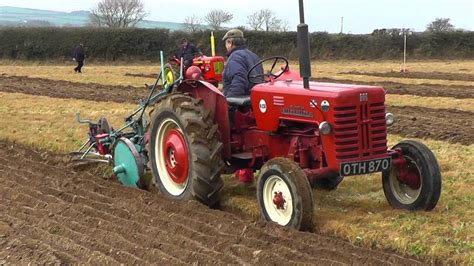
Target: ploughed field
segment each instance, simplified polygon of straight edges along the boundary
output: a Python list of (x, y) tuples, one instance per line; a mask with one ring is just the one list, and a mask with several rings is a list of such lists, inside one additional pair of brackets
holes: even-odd
[[(436, 63), (440, 71), (401, 73), (391, 71), (385, 64), (366, 69), (349, 62), (346, 68), (333, 67), (345, 64), (321, 65), (321, 73), (313, 75), (320, 81), (381, 85), (387, 89), (387, 111), (395, 113), (396, 123), (389, 129), (391, 146), (403, 138), (419, 138), (432, 148), (439, 160), (443, 178), (443, 189), (439, 205), (431, 212), (410, 212), (392, 209), (385, 200), (379, 175), (346, 178), (337, 190), (329, 192), (314, 190), (315, 222), (314, 232), (300, 232), (284, 229), (261, 221), (255, 195), (255, 187), (239, 187), (233, 177), (225, 176), (220, 210), (210, 208), (196, 202), (174, 202), (163, 197), (156, 191), (148, 192), (124, 187), (111, 177), (108, 167), (72, 168), (64, 154), (77, 146), (86, 132), (86, 127), (74, 123), (74, 112), (81, 111), (95, 120), (105, 113), (115, 127), (147, 94), (143, 82), (152, 83), (154, 68), (130, 66), (119, 70), (107, 66), (87, 67), (83, 76), (71, 74), (70, 68), (41, 66), (0, 66), (0, 151), (0, 264), (57, 263), (102, 263), (243, 264), (377, 264), (457, 263), (474, 264), (474, 228), (472, 208), (474, 183), (474, 100), (473, 72), (468, 70), (474, 63), (457, 67)], [(430, 64), (419, 63), (418, 70)]]
[(0, 248), (0, 263), (25, 264), (32, 262), (40, 264), (61, 263), (98, 263), (150, 264), (161, 263), (184, 264), (246, 264), (250, 263), (279, 264), (283, 263), (352, 264), (371, 264), (375, 265), (396, 264), (414, 265), (420, 262), (393, 253), (363, 249), (344, 241), (311, 233), (288, 230), (261, 222), (250, 221), (228, 212), (210, 209), (194, 201), (184, 202), (169, 201), (157, 194), (124, 187), (117, 182), (105, 179), (88, 171), (76, 172), (69, 168), (64, 157), (5, 141), (0, 141)]

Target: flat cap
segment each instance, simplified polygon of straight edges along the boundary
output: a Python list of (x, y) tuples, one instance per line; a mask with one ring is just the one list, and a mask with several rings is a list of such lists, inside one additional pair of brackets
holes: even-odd
[(224, 41), (229, 38), (243, 38), (244, 36), (242, 31), (238, 29), (231, 29), (226, 33), (222, 39)]

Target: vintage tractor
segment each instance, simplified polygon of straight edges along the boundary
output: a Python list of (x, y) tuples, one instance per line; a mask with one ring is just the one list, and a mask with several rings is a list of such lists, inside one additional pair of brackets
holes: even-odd
[[(387, 148), (387, 127), (394, 122), (393, 115), (385, 112), (385, 91), (382, 87), (359, 85), (310, 82), (310, 59), (308, 26), (304, 24), (303, 1), (299, 0), (301, 22), (298, 26), (298, 44), (300, 52), (300, 75), (288, 69), (288, 61), (281, 57), (266, 58), (258, 64), (267, 65), (270, 61), (271, 69), (263, 75), (255, 76), (249, 72), (248, 79), (257, 84), (252, 90), (250, 96), (238, 98), (227, 98), (212, 84), (199, 80), (185, 80), (178, 85), (174, 92), (159, 99), (150, 114), (149, 141), (146, 148), (149, 159), (148, 165), (159, 189), (164, 195), (176, 200), (196, 199), (210, 206), (216, 205), (219, 201), (219, 192), (223, 185), (220, 173), (249, 168), (259, 171), (257, 186), (257, 196), (262, 215), (265, 219), (289, 228), (306, 229), (312, 226), (313, 208), (312, 186), (327, 189), (334, 189), (347, 176), (381, 172), (383, 189), (390, 205), (396, 208), (432, 210), (436, 205), (441, 191), (441, 176), (437, 161), (431, 150), (421, 143), (410, 140), (400, 142), (391, 149)], [(236, 110), (233, 122), (229, 121), (229, 107)], [(280, 69), (276, 69), (281, 63), (285, 65)]]
[[(247, 76), (250, 82), (257, 83), (249, 96), (237, 98), (226, 98), (217, 87), (206, 81), (187, 77), (182, 82), (170, 83), (165, 80), (164, 90), (154, 96), (151, 90), (146, 102), (140, 105), (138, 118), (131, 120), (126, 126), (133, 129), (131, 133), (123, 134), (119, 131), (101, 132), (108, 126), (96, 126), (90, 129), (89, 147), (91, 140), (97, 149), (97, 143), (106, 143), (105, 151), (111, 150), (116, 176), (122, 184), (147, 188), (149, 184), (142, 174), (147, 166), (151, 171), (154, 182), (163, 195), (175, 200), (196, 199), (210, 206), (216, 206), (219, 202), (219, 192), (223, 186), (222, 173), (231, 173), (239, 169), (250, 169), (259, 170), (257, 182), (257, 197), (263, 218), (289, 228), (304, 230), (312, 226), (314, 206), (311, 188), (335, 189), (344, 177), (381, 172), (383, 189), (389, 203), (392, 207), (413, 210), (431, 210), (437, 205), (441, 189), (441, 176), (437, 160), (428, 147), (414, 140), (402, 141), (391, 149), (387, 148), (387, 129), (394, 121), (393, 115), (385, 112), (385, 91), (382, 87), (362, 85), (310, 82), (311, 71), (308, 27), (304, 22), (303, 1), (299, 0), (301, 22), (298, 26), (298, 44), (300, 55), (300, 74), (290, 70), (286, 59), (282, 57), (272, 57), (263, 60), (253, 67), (272, 66), (264, 75), (254, 75), (251, 69)], [(150, 108), (150, 122), (143, 123), (143, 111)], [(232, 122), (229, 117), (229, 108), (234, 112)]]
[(170, 84), (174, 82), (179, 76), (179, 72), (186, 73), (191, 67), (193, 70), (199, 77), (195, 79), (202, 79), (213, 84), (213, 85), (217, 87), (219, 82), (222, 81), (222, 74), (224, 67), (224, 57), (215, 55), (214, 35), (211, 32), (211, 46), (212, 56), (207, 56), (203, 55), (194, 58), (191, 66), (187, 68), (181, 62), (180, 58), (172, 57), (169, 61), (164, 67), (164, 76), (167, 83)]

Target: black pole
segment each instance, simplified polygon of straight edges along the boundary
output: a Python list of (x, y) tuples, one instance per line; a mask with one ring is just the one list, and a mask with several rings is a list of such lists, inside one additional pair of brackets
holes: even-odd
[(304, 24), (305, 23), (304, 18), (304, 7), (303, 0), (299, 0), (299, 10), (300, 20), (300, 24)]
[(304, 7), (303, 0), (299, 0), (300, 23), (297, 27), (297, 36), (299, 55), (300, 72), (300, 76), (303, 78), (303, 82), (304, 88), (309, 89), (309, 80), (311, 76), (310, 47), (309, 38), (309, 34), (308, 25), (304, 23)]

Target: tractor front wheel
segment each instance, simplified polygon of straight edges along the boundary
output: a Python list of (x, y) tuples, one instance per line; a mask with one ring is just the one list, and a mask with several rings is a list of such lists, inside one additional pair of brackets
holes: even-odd
[(433, 209), (436, 205), (439, 199), (441, 191), (441, 175), (438, 162), (430, 149), (422, 143), (411, 140), (407, 140), (399, 143), (391, 149), (398, 150), (403, 156), (402, 160), (395, 158), (392, 163), (392, 169), (382, 173), (383, 189), (389, 204), (395, 208), (414, 210), (422, 209), (428, 211)]
[(219, 141), (217, 127), (213, 122), (209, 112), (204, 110), (202, 102), (182, 94), (171, 94), (163, 99), (158, 103), (157, 108), (153, 110), (150, 128), (150, 140), (148, 149), (150, 156), (150, 168), (160, 191), (170, 198), (177, 200), (183, 200), (196, 199), (209, 206), (217, 206), (219, 199), (219, 192), (223, 186), (223, 182), (220, 176), (221, 170), (224, 165), (221, 158), (222, 145)]
[(280, 157), (272, 159), (265, 164), (260, 171), (257, 183), (257, 196), (262, 215), (265, 220), (273, 222), (285, 227), (300, 230), (308, 230), (312, 228), (313, 212), (313, 202), (311, 186), (306, 176), (298, 165), (289, 159)]

